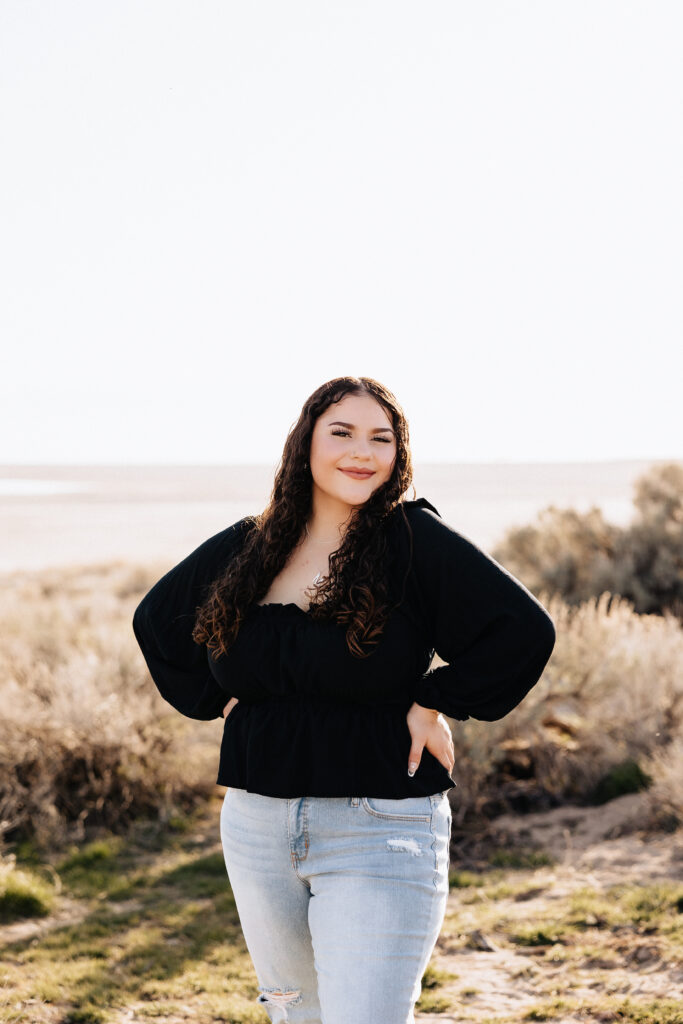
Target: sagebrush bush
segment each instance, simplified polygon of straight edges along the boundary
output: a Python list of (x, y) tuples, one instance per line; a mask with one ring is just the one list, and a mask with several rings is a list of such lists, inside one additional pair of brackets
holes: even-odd
[(644, 766), (652, 781), (648, 794), (654, 818), (665, 821), (668, 817), (674, 825), (683, 825), (683, 734), (679, 734), (667, 746), (654, 750), (644, 761)]
[(632, 602), (636, 612), (660, 614), (668, 609), (683, 623), (683, 464), (672, 462), (653, 466), (634, 483), (634, 517), (629, 527), (621, 528), (606, 522), (600, 509), (595, 507), (585, 513), (551, 506), (540, 513), (535, 524), (509, 529), (492, 554), (535, 593), (541, 591), (562, 596), (567, 603), (577, 604), (606, 592), (621, 596)]
[(661, 766), (670, 764), (670, 748), (683, 734), (683, 630), (675, 616), (637, 615), (629, 602), (606, 593), (577, 606), (566, 605), (559, 597), (540, 596), (556, 624), (557, 638), (555, 648), (541, 680), (508, 716), (496, 723), (453, 722), (456, 757), (454, 777), (459, 786), (453, 802), (461, 819), (472, 812), (484, 813), (524, 806), (524, 799), (537, 806), (544, 796), (550, 801), (589, 802), (600, 799), (601, 783), (629, 762), (633, 764), (623, 791), (632, 790), (635, 773), (664, 778), (665, 767), (655, 770), (649, 766), (653, 756)]
[(131, 630), (132, 612), (141, 595), (162, 573), (117, 564), (91, 569), (48, 570), (42, 573), (14, 575), (0, 598), (0, 617), (3, 641), (0, 657), (0, 698), (4, 712), (0, 724), (0, 837), (31, 836), (41, 846), (82, 838), (86, 826), (97, 823), (118, 829), (136, 816), (168, 816), (210, 794), (215, 779), (220, 723), (197, 723), (181, 717), (162, 700), (149, 677)]

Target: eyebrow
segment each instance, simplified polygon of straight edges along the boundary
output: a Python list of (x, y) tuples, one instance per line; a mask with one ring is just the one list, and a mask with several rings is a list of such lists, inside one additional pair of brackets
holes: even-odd
[[(329, 426), (336, 425), (340, 425), (347, 428), (354, 429), (355, 425), (346, 422), (340, 421), (333, 421), (328, 424)], [(388, 432), (393, 433), (393, 430), (390, 428), (375, 428), (370, 432), (373, 433)]]

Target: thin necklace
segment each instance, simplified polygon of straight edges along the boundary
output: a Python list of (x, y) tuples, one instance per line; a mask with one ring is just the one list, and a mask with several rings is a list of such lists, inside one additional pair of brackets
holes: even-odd
[[(308, 525), (305, 523), (305, 531), (310, 540), (321, 543), (333, 543), (339, 538), (312, 538), (308, 529)], [(314, 586), (316, 586), (323, 582), (325, 578), (319, 570), (312, 581)]]

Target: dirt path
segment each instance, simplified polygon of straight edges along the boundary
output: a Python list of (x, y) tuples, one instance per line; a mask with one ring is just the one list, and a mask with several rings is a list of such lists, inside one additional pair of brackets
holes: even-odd
[[(438, 967), (458, 976), (438, 989), (458, 1010), (417, 1016), (420, 1021), (513, 1023), (517, 1021), (552, 1019), (556, 1024), (631, 1019), (618, 1016), (615, 1006), (626, 1001), (650, 1004), (657, 1000), (674, 1001), (683, 1009), (683, 949), (672, 955), (670, 946), (645, 928), (606, 929), (597, 917), (592, 928), (590, 914), (576, 946), (564, 942), (524, 947), (510, 945), (505, 936), (481, 926), (489, 908), (464, 902), (461, 888), (451, 891), (446, 918), (433, 960)], [(604, 806), (592, 808), (566, 808), (522, 817), (508, 815), (495, 821), (501, 839), (511, 846), (533, 844), (556, 858), (555, 866), (515, 873), (518, 891), (495, 898), (495, 917), (521, 929), (535, 921), (553, 921), (555, 909), (586, 889), (601, 895), (616, 885), (647, 885), (683, 881), (683, 833), (650, 836), (628, 831), (642, 819), (643, 801), (639, 795), (621, 797)]]

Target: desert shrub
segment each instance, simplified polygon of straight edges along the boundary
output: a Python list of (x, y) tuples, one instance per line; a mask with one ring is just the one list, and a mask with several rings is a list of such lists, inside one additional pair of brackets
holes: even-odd
[(644, 761), (644, 765), (652, 780), (648, 795), (654, 817), (664, 822), (668, 819), (674, 826), (683, 824), (683, 790), (682, 786), (683, 774), (683, 735), (679, 734), (671, 743), (652, 752)]
[(622, 528), (607, 523), (597, 506), (585, 513), (551, 506), (540, 513), (535, 524), (509, 529), (492, 554), (535, 593), (542, 591), (560, 595), (568, 604), (578, 604), (606, 592), (622, 596), (632, 603), (636, 612), (660, 614), (668, 609), (683, 622), (683, 464), (673, 462), (653, 466), (635, 482), (634, 499), (635, 513), (630, 526)]
[[(658, 793), (674, 795), (673, 754), (683, 730), (683, 630), (674, 615), (637, 615), (628, 601), (605, 594), (575, 607), (564, 603), (559, 597), (541, 596), (557, 627), (557, 642), (542, 678), (517, 708), (499, 722), (452, 722), (457, 760), (452, 774), (458, 787), (453, 795), (454, 812), (460, 823), (473, 814), (493, 815), (506, 810), (536, 809), (563, 802), (590, 803), (605, 797), (605, 786), (613, 785), (612, 795), (645, 786), (652, 777)], [(679, 777), (683, 752), (678, 754)]]
[(131, 630), (132, 612), (141, 595), (161, 573), (153, 569), (145, 571), (117, 563), (109, 566), (14, 575), (0, 597), (0, 626), (4, 640), (0, 654), (0, 698), (4, 712), (0, 724), (0, 837), (15, 839), (28, 837), (45, 846), (81, 838), (90, 824), (120, 829), (137, 816), (167, 817), (207, 796), (215, 783), (219, 723), (197, 723), (178, 715), (161, 699), (149, 677)]

